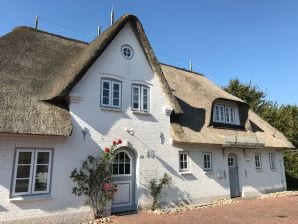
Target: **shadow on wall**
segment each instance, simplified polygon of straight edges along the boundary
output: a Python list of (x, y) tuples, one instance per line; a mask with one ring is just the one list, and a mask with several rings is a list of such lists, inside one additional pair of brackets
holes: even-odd
[(176, 171), (173, 167), (161, 158), (158, 156), (156, 156), (156, 158), (164, 167), (167, 171), (168, 172), (174, 176), (182, 180), (190, 181), (197, 180), (197, 178), (192, 174), (191, 173), (183, 176)]
[(3, 212), (8, 211), (8, 210), (0, 205), (0, 212)]
[[(176, 97), (183, 111), (183, 113), (180, 117), (179, 120), (179, 124), (192, 130), (196, 132), (202, 131), (201, 130), (205, 124), (206, 114), (206, 110), (203, 108), (199, 108), (193, 107), (184, 101), (177, 97)], [(174, 122), (175, 122), (175, 120), (171, 121)]]

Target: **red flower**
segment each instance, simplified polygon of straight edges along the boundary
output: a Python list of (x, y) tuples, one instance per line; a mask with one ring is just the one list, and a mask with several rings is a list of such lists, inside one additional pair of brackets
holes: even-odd
[(111, 188), (110, 184), (106, 183), (104, 185), (104, 189), (106, 189)]
[(104, 149), (105, 153), (109, 153), (110, 151), (111, 150), (107, 147)]
[(121, 144), (122, 142), (122, 140), (120, 139), (118, 139), (118, 144)]
[(116, 141), (112, 141), (114, 142), (111, 144), (116, 145), (117, 144)]

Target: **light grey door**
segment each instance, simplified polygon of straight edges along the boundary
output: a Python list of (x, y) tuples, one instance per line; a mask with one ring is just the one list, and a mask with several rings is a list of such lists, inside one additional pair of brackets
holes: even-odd
[(121, 212), (132, 211), (136, 209), (135, 200), (135, 158), (134, 154), (130, 149), (126, 148), (122, 148), (118, 150), (113, 163), (113, 173), (112, 177), (113, 183), (117, 185), (117, 192), (114, 193), (112, 201), (112, 213), (117, 213)]
[(228, 161), (229, 173), (230, 191), (231, 198), (235, 197), (239, 197), (240, 195), (239, 183), (238, 170), (237, 158), (236, 154), (232, 153), (228, 155)]

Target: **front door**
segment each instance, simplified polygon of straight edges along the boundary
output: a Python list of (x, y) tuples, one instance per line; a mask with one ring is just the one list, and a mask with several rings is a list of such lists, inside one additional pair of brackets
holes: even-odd
[(232, 153), (228, 155), (228, 161), (229, 173), (230, 191), (231, 198), (235, 197), (239, 197), (240, 195), (239, 183), (238, 170), (237, 158), (236, 154)]
[(128, 211), (132, 211), (136, 209), (135, 202), (135, 158), (134, 154), (130, 149), (126, 148), (121, 148), (123, 149), (118, 150), (115, 156), (113, 163), (113, 171), (112, 180), (115, 185), (117, 185), (117, 191), (114, 193), (112, 201), (112, 213), (124, 212)]

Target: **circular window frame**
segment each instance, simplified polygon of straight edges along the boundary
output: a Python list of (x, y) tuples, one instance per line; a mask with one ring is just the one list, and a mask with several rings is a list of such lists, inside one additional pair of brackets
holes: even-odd
[[(133, 48), (129, 45), (126, 44), (122, 46), (121, 49), (121, 54), (125, 59), (129, 60), (133, 58), (134, 54)], [(131, 53), (131, 55), (130, 56), (126, 56), (123, 51), (125, 48), (129, 49)]]

